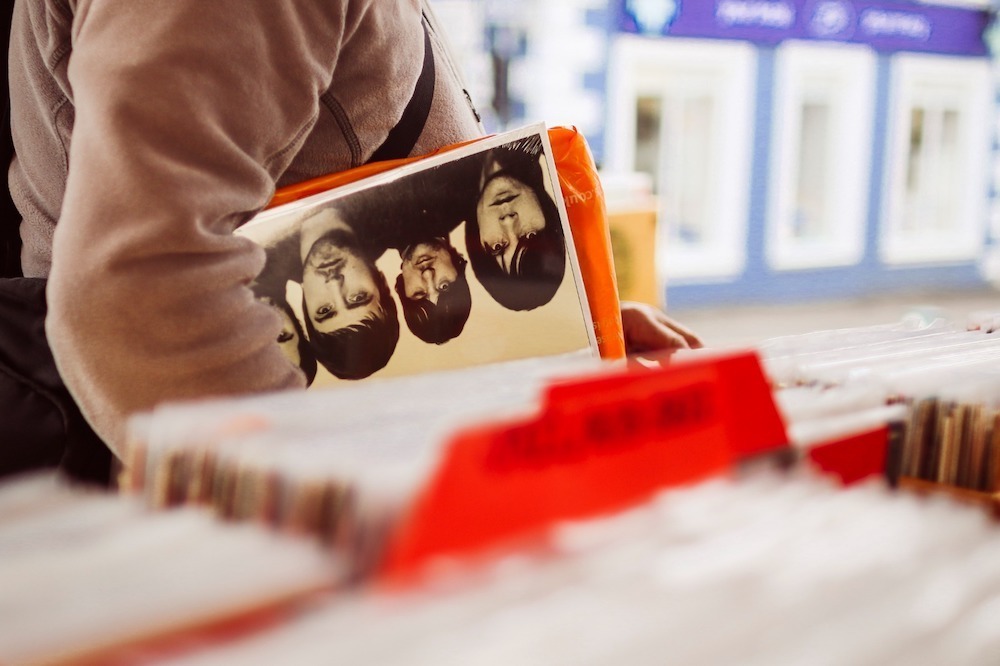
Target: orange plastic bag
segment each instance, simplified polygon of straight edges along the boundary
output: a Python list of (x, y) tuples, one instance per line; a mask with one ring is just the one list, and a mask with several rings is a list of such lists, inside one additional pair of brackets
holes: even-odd
[(605, 197), (591, 152), (584, 136), (576, 128), (556, 127), (548, 132), (565, 205), (588, 299), (601, 357), (605, 359), (623, 359), (626, 354), (618, 289), (606, 212)]
[[(583, 135), (572, 127), (556, 127), (548, 130), (555, 164), (593, 321), (600, 354), (603, 359), (621, 359), (625, 357), (625, 347), (619, 300), (603, 191), (589, 147)], [(277, 191), (268, 207), (274, 207), (341, 186), (474, 143), (477, 139), (444, 147), (423, 156), (372, 163), (282, 188)]]

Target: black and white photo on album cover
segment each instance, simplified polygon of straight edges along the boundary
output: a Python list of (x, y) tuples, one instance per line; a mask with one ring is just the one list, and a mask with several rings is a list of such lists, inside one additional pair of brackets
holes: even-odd
[(256, 297), (274, 307), (284, 322), (278, 341), (289, 360), (301, 367), (313, 387), (374, 376), (385, 377), (566, 353), (597, 353), (592, 324), (545, 127), (536, 125), (495, 136), (263, 212), (237, 231), (265, 247), (266, 266), (251, 286)]

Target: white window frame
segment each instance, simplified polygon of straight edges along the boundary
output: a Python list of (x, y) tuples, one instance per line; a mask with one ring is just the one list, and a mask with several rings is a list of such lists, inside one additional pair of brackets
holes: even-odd
[[(892, 106), (889, 123), (890, 150), (886, 174), (885, 199), (882, 213), (880, 253), (882, 260), (890, 265), (952, 263), (976, 260), (982, 253), (988, 214), (987, 209), (990, 173), (992, 79), (988, 62), (980, 58), (950, 57), (921, 54), (901, 54), (894, 57), (892, 68)], [(911, 114), (914, 103), (941, 104), (959, 112), (959, 160), (956, 181), (962, 185), (954, 210), (948, 216), (955, 223), (944, 229), (932, 229), (916, 232), (903, 229), (904, 203)]]
[[(770, 266), (779, 270), (811, 269), (855, 265), (863, 258), (868, 213), (875, 92), (875, 55), (867, 46), (827, 43), (786, 42), (776, 50), (774, 113), (772, 117), (772, 163), (767, 211), (766, 254)], [(825, 152), (827, 187), (822, 215), (825, 223), (824, 233), (814, 238), (796, 238), (793, 231), (802, 131), (802, 106), (811, 100), (828, 104), (831, 113), (828, 144)]]
[(660, 279), (671, 283), (717, 281), (737, 278), (743, 271), (746, 263), (746, 246), (754, 119), (754, 90), (757, 56), (753, 46), (744, 42), (714, 41), (673, 38), (653, 39), (623, 34), (612, 44), (608, 102), (609, 130), (606, 144), (607, 168), (614, 171), (630, 171), (634, 169), (637, 103), (640, 97), (653, 96), (669, 98), (672, 94), (707, 91), (714, 97), (713, 139), (709, 154), (715, 176), (711, 188), (713, 195), (708, 203), (713, 223), (712, 240), (701, 247), (689, 245), (678, 247), (668, 242), (666, 230), (661, 227), (657, 244), (657, 271)]

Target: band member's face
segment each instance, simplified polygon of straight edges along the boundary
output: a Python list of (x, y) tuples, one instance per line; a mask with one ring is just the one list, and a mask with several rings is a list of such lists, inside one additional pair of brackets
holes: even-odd
[(282, 323), (282, 327), (277, 337), (277, 341), (283, 353), (290, 362), (299, 367), (301, 359), (299, 349), (299, 334), (298, 329), (288, 312), (276, 303), (269, 297), (262, 297), (260, 300), (272, 307), (279, 316)]
[(448, 250), (439, 243), (420, 243), (404, 250), (401, 268), (405, 296), (412, 300), (427, 300), (436, 305), (441, 294), (449, 290), (458, 278), (458, 272)]
[(369, 315), (380, 310), (380, 297), (373, 267), (353, 248), (336, 245), (328, 238), (321, 238), (313, 244), (304, 264), (302, 285), (307, 315), (318, 332), (327, 333), (359, 323)]
[(301, 359), (299, 347), (300, 340), (298, 331), (291, 318), (285, 310), (278, 308), (280, 314), (282, 319), (282, 327), (277, 340), (282, 351), (286, 357), (291, 362), (297, 367), (301, 367)]
[(478, 203), (477, 212), (481, 241), (487, 253), (494, 257), (505, 272), (511, 272), (515, 251), (520, 240), (531, 237), (543, 230), (545, 226), (545, 217), (537, 196), (531, 188), (511, 176), (501, 175), (490, 179), (484, 188)]

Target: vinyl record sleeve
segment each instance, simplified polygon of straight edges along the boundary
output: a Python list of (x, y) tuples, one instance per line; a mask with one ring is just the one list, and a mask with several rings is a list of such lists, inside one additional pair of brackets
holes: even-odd
[(286, 323), (279, 340), (290, 359), (301, 366), (313, 386), (327, 386), (345, 380), (395, 376), (566, 353), (598, 354), (598, 344), (547, 133), (542, 124), (493, 136), (264, 211), (237, 231), (265, 247), (267, 264), (252, 287), (256, 296), (277, 308)]

